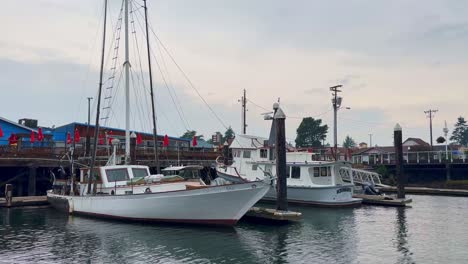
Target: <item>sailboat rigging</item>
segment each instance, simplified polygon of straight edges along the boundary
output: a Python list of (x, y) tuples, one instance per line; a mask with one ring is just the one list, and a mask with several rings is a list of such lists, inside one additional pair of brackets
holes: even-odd
[[(226, 184), (215, 181), (208, 183), (202, 180), (200, 176), (201, 166), (181, 166), (165, 168), (162, 174), (152, 175), (148, 166), (136, 165), (130, 165), (130, 84), (129, 75), (130, 69), (128, 31), (128, 0), (124, 0), (125, 20), (125, 59), (124, 63), (125, 79), (125, 164), (121, 165), (110, 164), (103, 166), (95, 166), (97, 151), (97, 142), (99, 134), (100, 106), (103, 81), (104, 54), (106, 33), (107, 7), (109, 1), (105, 0), (104, 25), (99, 86), (93, 154), (89, 168), (81, 169), (80, 182), (78, 186), (81, 190), (77, 192), (72, 188), (70, 192), (65, 194), (51, 190), (47, 192), (48, 201), (57, 209), (73, 214), (81, 214), (99, 217), (135, 220), (228, 225), (233, 225), (258, 201), (270, 190), (270, 179), (232, 184)], [(146, 1), (144, 1), (147, 44), (152, 106), (153, 137), (156, 167), (159, 168), (156, 120), (152, 82)], [(115, 161), (116, 145), (111, 159)], [(86, 187), (87, 193), (82, 192)]]

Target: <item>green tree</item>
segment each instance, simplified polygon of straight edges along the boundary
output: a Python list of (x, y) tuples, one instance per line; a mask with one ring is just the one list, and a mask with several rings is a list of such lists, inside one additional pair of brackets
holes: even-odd
[[(182, 138), (186, 138), (191, 139), (198, 133), (194, 130), (188, 130), (180, 137)], [(197, 139), (203, 139), (204, 136), (203, 135), (199, 135), (195, 137), (197, 137)]]
[(466, 120), (463, 117), (459, 116), (457, 122), (454, 126), (454, 129), (450, 138), (450, 140), (451, 140), (461, 145), (466, 146), (468, 145), (468, 128), (466, 124)]
[(229, 139), (231, 139), (235, 137), (235, 134), (232, 128), (229, 125), (229, 127), (226, 131), (223, 138), (222, 137), (222, 141), (223, 145), (225, 141), (226, 142)]
[(348, 135), (347, 135), (343, 143), (343, 147), (348, 148), (352, 148), (356, 147), (356, 143), (355, 140)]
[(297, 147), (318, 147), (322, 146), (322, 141), (325, 140), (328, 129), (328, 125), (322, 125), (322, 119), (315, 119), (311, 117), (305, 117), (297, 129), (297, 136), (295, 142)]

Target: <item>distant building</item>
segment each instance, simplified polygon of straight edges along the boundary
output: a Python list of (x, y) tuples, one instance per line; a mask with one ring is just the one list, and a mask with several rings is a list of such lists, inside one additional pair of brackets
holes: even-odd
[[(435, 145), (431, 148), (430, 144), (419, 138), (408, 138), (403, 143), (403, 158), (405, 162), (411, 161), (418, 162), (424, 162), (429, 159), (433, 159), (437, 160), (442, 159), (442, 157), (445, 152), (445, 145)], [(388, 164), (394, 162), (395, 156), (394, 146), (374, 146), (376, 147), (362, 148), (356, 151), (352, 155), (352, 162), (356, 164)], [(456, 145), (448, 145), (448, 150), (453, 157), (459, 156), (463, 155), (463, 151), (460, 150), (462, 146)]]
[[(75, 129), (79, 131), (80, 137), (79, 144), (84, 144), (86, 141), (86, 132), (88, 128), (88, 125), (84, 123), (74, 122), (53, 129), (49, 129), (48, 132), (52, 134), (57, 146), (63, 146), (66, 142), (68, 132), (73, 138)], [(125, 130), (117, 128), (101, 126), (99, 128), (100, 131), (99, 136), (104, 142), (104, 145), (108, 144), (109, 138), (118, 138), (122, 147), (125, 143)], [(190, 147), (191, 139), (182, 138), (169, 136), (169, 148), (186, 148)], [(148, 147), (153, 147), (153, 134), (144, 132), (134, 131), (136, 133), (141, 135), (143, 141), (142, 145)], [(90, 141), (93, 142), (94, 138), (95, 126), (90, 124), (89, 129), (90, 137)], [(162, 147), (163, 145), (164, 135), (158, 135), (158, 146)]]
[(364, 142), (360, 142), (362, 143), (359, 143), (358, 147), (360, 148), (358, 149), (368, 148), (368, 144)]
[[(31, 135), (31, 131), (37, 135), (37, 120), (27, 119), (21, 119), (18, 123), (7, 119), (0, 116), (0, 126), (4, 135), (0, 139), (0, 145), (8, 145), (9, 143), (8, 139), (12, 133), (16, 135), (18, 139), (18, 148), (22, 147), (26, 147), (39, 146), (47, 143), (43, 142), (36, 141), (32, 145), (30, 139)], [(47, 135), (47, 133), (43, 133), (45, 134), (45, 141), (49, 140), (51, 136)], [(24, 122), (24, 120), (29, 120), (29, 122)], [(32, 128), (26, 125), (34, 126)]]

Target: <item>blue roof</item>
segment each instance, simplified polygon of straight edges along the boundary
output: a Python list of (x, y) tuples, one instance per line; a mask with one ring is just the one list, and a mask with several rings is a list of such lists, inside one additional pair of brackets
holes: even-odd
[[(77, 125), (86, 126), (89, 124), (78, 122), (74, 122), (68, 124), (57, 127), (54, 129), (64, 129), (70, 131), (74, 130), (72, 129), (66, 129), (69, 127)], [(103, 126), (100, 126), (101, 129), (106, 129), (114, 131), (118, 131), (125, 132), (125, 129), (115, 128)], [(170, 139), (185, 141), (191, 141), (191, 139), (176, 137), (168, 136), (169, 140)], [(149, 136), (153, 136), (153, 134), (151, 133), (136, 131), (135, 132), (140, 134)], [(95, 127), (95, 125), (91, 124), (90, 123), (90, 127)], [(164, 135), (158, 135), (158, 137), (164, 137)]]

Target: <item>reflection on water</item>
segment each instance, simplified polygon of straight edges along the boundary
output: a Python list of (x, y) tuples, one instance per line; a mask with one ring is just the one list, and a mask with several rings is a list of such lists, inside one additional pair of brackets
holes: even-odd
[(397, 208), (397, 220), (396, 225), (397, 225), (395, 229), (397, 232), (396, 234), (397, 238), (397, 243), (396, 247), (398, 252), (400, 252), (401, 255), (398, 260), (399, 263), (415, 263), (412, 259), (412, 254), (410, 250), (408, 240), (407, 238), (408, 228), (406, 220), (406, 212), (407, 208)]
[(451, 197), (435, 198), (424, 196), (413, 196), (414, 203), (413, 208), (364, 207), (355, 209), (290, 208), (302, 212), (304, 217), (302, 221), (288, 225), (276, 226), (243, 222), (233, 228), (221, 228), (186, 226), (133, 224), (64, 215), (51, 209), (24, 208), (0, 209), (0, 263), (28, 263), (32, 262), (61, 263), (377, 263), (468, 263), (468, 256), (464, 253), (468, 243), (468, 232), (465, 227), (468, 217), (468, 199)]

